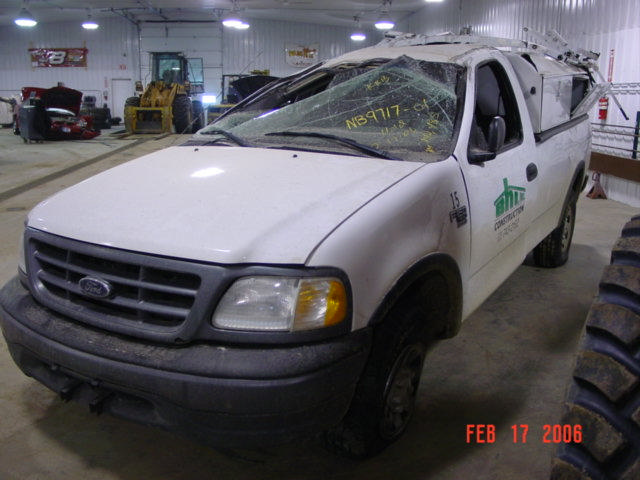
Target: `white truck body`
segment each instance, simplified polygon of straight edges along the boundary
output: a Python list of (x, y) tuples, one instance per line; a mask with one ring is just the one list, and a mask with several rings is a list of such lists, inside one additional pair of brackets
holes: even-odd
[[(129, 254), (211, 266), (232, 271), (259, 271), (258, 280), (294, 269), (303, 279), (317, 271), (344, 285), (348, 302), (341, 328), (325, 338), (320, 327), (301, 337), (294, 331), (278, 331), (275, 337), (255, 331), (211, 329), (210, 317), (225, 289), (216, 294), (196, 327), (168, 329), (156, 335), (150, 326), (138, 329), (115, 321), (113, 330), (142, 340), (187, 343), (199, 338), (215, 347), (245, 343), (305, 344), (310, 341), (332, 344), (382, 327), (392, 337), (404, 326), (388, 327), (387, 313), (398, 308), (408, 293), (434, 275), (446, 279), (446, 290), (438, 290), (448, 304), (436, 334), (451, 337), (465, 319), (518, 267), (529, 252), (555, 235), (560, 237), (565, 261), (571, 237), (577, 194), (583, 187), (590, 151), (590, 126), (587, 116), (572, 116), (580, 99), (586, 95), (585, 70), (532, 53), (508, 52), (477, 44), (397, 45), (388, 44), (348, 53), (300, 76), (300, 80), (268, 87), (238, 106), (237, 113), (272, 90), (285, 93), (317, 81), (316, 72), (347, 70), (374, 60), (379, 63), (362, 69), (371, 80), (359, 88), (375, 91), (387, 88), (392, 73), (375, 73), (385, 62), (400, 58), (396, 72), (428, 70), (430, 65), (444, 65), (444, 77), (456, 72), (457, 114), (449, 120), (449, 147), (439, 150), (429, 143), (445, 118), (435, 115), (429, 124), (419, 115), (429, 102), (423, 98), (406, 98), (368, 107), (356, 105), (339, 124), (346, 135), (377, 124), (376, 148), (386, 141), (392, 153), (390, 126), (406, 137), (414, 136), (433, 158), (422, 162), (419, 151), (406, 161), (375, 157), (348, 149), (335, 152), (327, 145), (237, 147), (237, 139), (217, 131), (219, 121), (197, 133), (190, 144), (168, 148), (99, 174), (42, 202), (28, 215), (23, 278), (38, 301), (51, 302), (39, 278), (38, 247), (30, 246), (31, 236), (39, 242), (54, 234), (53, 243), (71, 249), (106, 257), (113, 248), (120, 259)], [(344, 415), (363, 368), (367, 371), (380, 348), (374, 335), (363, 342), (335, 413), (322, 425), (333, 424)], [(478, 141), (482, 92), (493, 79), (501, 90), (501, 106), (489, 117)], [(67, 302), (86, 292), (72, 285), (66, 299), (59, 300), (63, 313), (109, 331), (109, 323), (94, 323), (80, 302), (72, 311)], [(6, 292), (3, 328), (9, 344), (29, 344), (30, 340), (7, 320), (18, 317)], [(256, 126), (282, 120), (286, 106), (254, 112)], [(262, 370), (251, 378), (270, 378), (268, 352), (261, 350), (254, 359)], [(138, 385), (120, 386), (117, 372), (104, 381), (115, 391), (135, 392)], [(58, 385), (29, 370), (16, 352), (17, 364), (58, 392)], [(242, 125), (224, 127), (250, 136), (253, 131)], [(584, 83), (580, 98), (571, 98), (575, 82)], [(486, 140), (499, 142), (494, 152), (478, 145)], [(209, 405), (198, 408), (225, 413), (225, 406)], [(99, 372), (81, 371), (79, 377), (101, 378)], [(154, 397), (146, 399), (160, 411), (162, 402)], [(71, 362), (64, 366), (71, 372), (82, 368)], [(324, 365), (338, 361), (327, 352)], [(179, 429), (178, 422), (166, 421), (163, 425)], [(179, 404), (192, 409), (191, 397)], [(389, 360), (394, 366), (404, 354)], [(409, 303), (422, 299), (418, 293)]]

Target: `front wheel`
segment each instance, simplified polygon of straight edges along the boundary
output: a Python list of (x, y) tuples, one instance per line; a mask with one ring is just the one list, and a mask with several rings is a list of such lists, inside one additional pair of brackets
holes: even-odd
[(438, 324), (438, 320), (446, 317), (449, 307), (446, 279), (436, 274), (399, 299), (382, 321), (374, 327), (373, 340), (370, 355), (348, 411), (340, 424), (325, 433), (325, 444), (329, 450), (353, 458), (367, 458), (376, 454), (401, 437), (412, 417), (427, 348), (435, 336), (433, 325)]
[(565, 207), (562, 215), (562, 224), (555, 229), (536, 246), (533, 252), (534, 263), (538, 266), (548, 268), (553, 268), (561, 266), (567, 262), (575, 224), (576, 206), (576, 201), (570, 201)]

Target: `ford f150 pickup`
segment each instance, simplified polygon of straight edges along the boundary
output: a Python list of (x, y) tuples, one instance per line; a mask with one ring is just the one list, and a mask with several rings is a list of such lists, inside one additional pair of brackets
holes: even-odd
[(469, 37), (427, 37), (392, 34), (379, 45), (352, 52), (267, 85), (183, 144), (156, 152), (104, 172), (60, 192), (36, 206), (27, 217), (18, 275), (0, 293), (2, 329), (13, 359), (21, 369), (65, 398), (88, 404), (91, 410), (186, 433), (212, 444), (233, 445), (280, 440), (322, 431), (329, 446), (356, 458), (374, 454), (401, 435), (410, 419), (427, 349), (435, 341), (455, 335), (463, 321), (520, 265), (530, 250), (537, 265), (556, 268), (567, 261), (573, 231), (577, 196), (584, 186), (590, 151), (590, 125), (587, 113), (598, 92), (590, 73), (594, 59), (571, 53), (557, 59), (521, 41), (508, 44)]

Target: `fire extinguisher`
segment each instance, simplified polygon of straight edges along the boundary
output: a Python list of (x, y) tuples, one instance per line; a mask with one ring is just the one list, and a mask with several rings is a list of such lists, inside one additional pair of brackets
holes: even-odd
[(607, 96), (600, 98), (598, 104), (598, 119), (601, 120), (606, 120), (607, 116), (609, 100)]

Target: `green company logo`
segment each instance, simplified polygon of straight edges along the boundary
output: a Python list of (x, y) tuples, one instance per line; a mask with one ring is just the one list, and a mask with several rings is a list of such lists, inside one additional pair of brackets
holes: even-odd
[[(503, 178), (504, 190), (494, 202), (496, 217), (497, 218), (524, 202), (526, 189), (522, 187), (512, 186), (508, 185), (508, 178)], [(524, 208), (523, 204), (520, 208)]]

